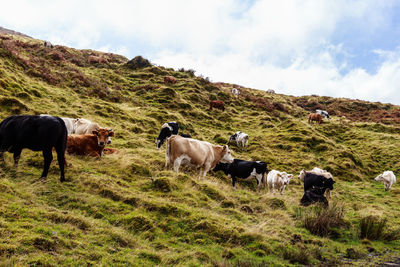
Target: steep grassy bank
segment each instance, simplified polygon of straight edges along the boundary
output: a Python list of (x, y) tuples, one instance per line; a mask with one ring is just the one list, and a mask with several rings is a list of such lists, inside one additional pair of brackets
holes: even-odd
[[(43, 47), (40, 41), (3, 34), (0, 41), (0, 118), (15, 114), (50, 114), (72, 117), (84, 117), (113, 128), (116, 134), (112, 146), (121, 152), (98, 159), (68, 155), (67, 182), (62, 184), (58, 180), (58, 167), (53, 162), (47, 181), (38, 180), (42, 167), (41, 154), (24, 150), (17, 170), (12, 165), (11, 154), (0, 167), (0, 258), (4, 264), (59, 265), (110, 264), (155, 265), (200, 265), (235, 266), (307, 264), (338, 265), (346, 256), (355, 264), (379, 260), (389, 252), (398, 250), (400, 241), (362, 240), (358, 237), (360, 219), (371, 214), (387, 218), (391, 229), (400, 223), (399, 190), (396, 184), (390, 192), (383, 191), (383, 185), (372, 181), (376, 175), (386, 169), (399, 172), (399, 126), (395, 116), (398, 106), (313, 96), (300, 98), (243, 88), (238, 98), (230, 94), (231, 85), (217, 86), (189, 71), (154, 66), (133, 69), (126, 65), (128, 59), (117, 55), (57, 46), (53, 49)], [(271, 169), (284, 170), (297, 176), (300, 170), (318, 166), (331, 171), (336, 180), (333, 201), (344, 208), (343, 225), (331, 230), (329, 236), (323, 237), (313, 234), (303, 226), (304, 218), (312, 216), (315, 208), (298, 208), (303, 186), (297, 179), (293, 181), (283, 196), (255, 192), (255, 182), (239, 182), (238, 191), (233, 191), (229, 179), (221, 174), (211, 173), (202, 181), (197, 180), (196, 172), (187, 167), (179, 174), (164, 169), (164, 149), (156, 150), (154, 142), (162, 123), (174, 120), (180, 123), (182, 132), (189, 133), (195, 138), (221, 144), (226, 143), (229, 135), (239, 130), (250, 134), (250, 145), (247, 153), (231, 146), (235, 158), (266, 161)], [(343, 125), (335, 116), (330, 123), (310, 126), (305, 119), (316, 103), (334, 114), (347, 117), (352, 121)], [(209, 99), (223, 100), (228, 108), (225, 112), (208, 110)], [(370, 121), (364, 118), (374, 109), (391, 117), (381, 120), (377, 115)], [(179, 81), (174, 85), (163, 85), (164, 75), (174, 75)], [(107, 59), (102, 63), (89, 63), (90, 55)], [(367, 256), (368, 251), (379, 257)]]

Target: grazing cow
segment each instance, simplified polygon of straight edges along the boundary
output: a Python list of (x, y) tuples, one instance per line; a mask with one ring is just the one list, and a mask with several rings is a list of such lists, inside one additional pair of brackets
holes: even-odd
[(102, 57), (96, 56), (91, 55), (91, 56), (88, 57), (88, 60), (89, 64), (98, 63), (96, 64), (104, 63), (108, 63), (108, 60), (107, 59)]
[(314, 112), (321, 115), (325, 118), (328, 118), (326, 119), (330, 120), (330, 117), (327, 111), (323, 110), (320, 110), (318, 109)]
[(240, 91), (236, 88), (232, 88), (232, 94), (235, 95), (236, 98), (240, 93)]
[(315, 121), (319, 123), (320, 125), (323, 121), (323, 119), (321, 114), (314, 113), (310, 113), (308, 118), (308, 122), (311, 123), (313, 121)]
[(13, 153), (15, 167), (16, 165), (17, 167), (22, 149), (27, 148), (34, 151), (42, 151), (44, 159), (44, 168), (41, 177), (46, 179), (53, 156), (52, 153), (53, 146), (55, 149), (57, 154), (57, 158), (61, 174), (60, 179), (61, 182), (65, 181), (64, 169), (66, 142), (67, 144), (67, 130), (64, 122), (61, 118), (51, 116), (15, 115), (5, 118), (0, 124), (0, 158), (4, 160), (3, 153), (7, 151), (8, 152)]
[[(82, 118), (78, 118), (80, 119), (76, 119), (76, 121), (75, 126), (76, 126), (75, 130), (75, 134), (81, 135), (82, 134), (92, 134), (96, 129), (101, 128), (103, 128), (96, 123), (89, 120)], [(108, 137), (107, 144), (111, 144), (112, 140), (111, 141), (111, 137)]]
[(102, 157), (101, 156), (106, 145), (109, 137), (113, 136), (114, 132), (110, 129), (100, 128), (93, 131), (92, 134), (82, 134), (80, 135), (76, 134), (68, 135), (67, 150), (68, 154), (86, 155), (98, 157)]
[(281, 195), (282, 195), (284, 190), (289, 183), (293, 176), (292, 174), (288, 174), (285, 172), (281, 172), (276, 170), (272, 170), (268, 173), (267, 178), (267, 182), (269, 191), (272, 191), (273, 194), (275, 189), (277, 188)]
[(269, 89), (265, 92), (272, 94), (275, 94), (275, 91), (271, 89)]
[(45, 41), (44, 43), (44, 47), (53, 48), (54, 47), (53, 44), (48, 41)]
[(219, 109), (223, 111), (225, 110), (224, 103), (223, 101), (215, 100), (211, 100), (210, 103), (210, 109), (211, 111), (213, 107)]
[(248, 134), (244, 133), (240, 131), (237, 132), (229, 137), (229, 141), (227, 142), (236, 142), (236, 143), (238, 147), (242, 147), (243, 149), (247, 150), (249, 137)]
[(381, 181), (383, 182), (385, 187), (385, 191), (386, 191), (390, 190), (391, 186), (395, 183), (396, 183), (396, 178), (393, 172), (391, 171), (385, 171), (381, 174), (379, 175), (374, 179), (377, 181)]
[[(74, 134), (76, 129), (76, 124), (78, 120), (78, 119), (69, 118), (61, 117), (65, 124), (67, 129), (67, 133), (70, 134)], [(52, 115), (46, 114), (40, 114), (40, 116), (50, 116)]]
[(162, 145), (166, 139), (172, 135), (177, 135), (179, 130), (179, 125), (177, 122), (173, 121), (173, 122), (164, 123), (161, 128), (159, 135), (156, 140), (156, 146), (158, 150)]
[(324, 188), (318, 187), (313, 187), (306, 191), (300, 201), (301, 205), (305, 206), (309, 206), (309, 205), (317, 202), (321, 202), (326, 208), (328, 205), (328, 201), (325, 197), (324, 194)]
[(318, 187), (322, 190), (323, 190), (322, 194), (324, 194), (326, 190), (328, 198), (330, 198), (330, 191), (333, 190), (333, 185), (335, 182), (332, 178), (328, 178), (323, 175), (316, 174), (311, 172), (306, 172), (305, 176), (304, 177), (304, 192), (314, 187)]
[[(304, 176), (305, 178), (306, 173), (311, 173), (324, 176), (325, 177), (328, 179), (330, 178), (333, 179), (333, 177), (331, 173), (325, 170), (321, 169), (317, 167), (314, 167), (311, 171), (307, 171), (303, 170), (301, 171), (299, 176), (297, 177), (301, 180), (304, 181)], [(330, 199), (331, 195), (330, 189), (326, 189), (326, 194), (328, 199)]]
[(177, 80), (175, 77), (171, 76), (165, 76), (164, 79), (164, 83), (166, 84), (171, 83), (169, 84), (174, 84), (178, 81)]
[(225, 174), (232, 178), (232, 185), (234, 190), (236, 190), (236, 186), (237, 178), (242, 178), (240, 179), (247, 180), (253, 178), (257, 179), (257, 190), (259, 193), (266, 171), (267, 173), (267, 164), (262, 161), (249, 161), (237, 159), (233, 159), (235, 160), (231, 163), (218, 163), (213, 170), (214, 172), (222, 170)]
[[(233, 160), (228, 146), (214, 145), (208, 142), (198, 140), (189, 138), (185, 138), (178, 135), (173, 135), (167, 139), (166, 160), (166, 168), (173, 164), (174, 171), (178, 172), (181, 164), (188, 164), (200, 169), (200, 171), (198, 179), (204, 178), (209, 170), (215, 168), (218, 162), (227, 163), (231, 163)], [(203, 168), (203, 176), (201, 168)]]

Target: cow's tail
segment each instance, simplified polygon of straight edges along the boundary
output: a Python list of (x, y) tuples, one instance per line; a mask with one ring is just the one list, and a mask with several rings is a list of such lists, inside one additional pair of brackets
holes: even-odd
[(170, 139), (172, 138), (168, 137), (166, 140), (166, 162), (165, 167), (168, 168), (169, 166), (170, 158), (171, 150)]

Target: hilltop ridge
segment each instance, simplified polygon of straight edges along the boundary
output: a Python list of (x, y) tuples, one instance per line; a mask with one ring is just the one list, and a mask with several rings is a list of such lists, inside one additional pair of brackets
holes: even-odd
[[(44, 47), (43, 41), (21, 36), (0, 33), (0, 118), (15, 114), (49, 114), (76, 118), (83, 117), (114, 129), (113, 145), (120, 153), (105, 156), (98, 160), (88, 157), (66, 155), (70, 165), (66, 169), (67, 183), (59, 183), (57, 165), (53, 162), (46, 182), (39, 180), (42, 164), (41, 154), (24, 150), (17, 170), (12, 165), (11, 155), (6, 154), (6, 162), (0, 164), (0, 262), (12, 265), (145, 265), (174, 266), (203, 265), (207, 266), (324, 265), (382, 263), (388, 255), (398, 253), (400, 243), (397, 238), (373, 240), (359, 238), (360, 220), (370, 215), (388, 219), (387, 227), (394, 230), (400, 222), (399, 190), (396, 183), (388, 193), (373, 178), (387, 168), (399, 174), (400, 164), (399, 106), (358, 100), (316, 96), (295, 97), (223, 83), (213, 83), (189, 70), (154, 66), (138, 67), (123, 56), (86, 49), (80, 50), (63, 46)], [(257, 195), (255, 181), (238, 181), (238, 190), (233, 192), (229, 178), (221, 173), (210, 172), (203, 181), (198, 181), (195, 170), (186, 167), (178, 174), (165, 168), (165, 147), (157, 151), (154, 142), (162, 124), (169, 121), (179, 121), (181, 130), (195, 138), (217, 144), (225, 144), (231, 134), (239, 130), (248, 133), (250, 138), (248, 151), (243, 151), (231, 143), (230, 147), (235, 158), (267, 161), (269, 170), (276, 169), (297, 175), (302, 170), (318, 166), (331, 172), (336, 182), (330, 205), (335, 214), (342, 212), (343, 225), (331, 228), (328, 236), (319, 236), (306, 227), (305, 221), (319, 213), (318, 207), (299, 207), (303, 184), (295, 177), (282, 196), (264, 191)], [(333, 118), (320, 125), (306, 123), (308, 114), (316, 108), (327, 109)], [(209, 99), (225, 101), (226, 111), (208, 110)], [(175, 84), (163, 84), (165, 75), (173, 76), (179, 81)], [(237, 98), (230, 93), (233, 86), (239, 88), (241, 93)], [(348, 119), (339, 121), (343, 115)]]

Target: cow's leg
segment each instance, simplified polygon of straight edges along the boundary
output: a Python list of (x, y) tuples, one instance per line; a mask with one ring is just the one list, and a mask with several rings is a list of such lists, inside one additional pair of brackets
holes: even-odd
[(199, 174), (198, 179), (200, 182), (202, 174), (202, 169), (200, 166), (199, 170)]
[(53, 158), (52, 153), (52, 148), (48, 148), (48, 149), (43, 150), (44, 163), (44, 167), (43, 172), (41, 176), (41, 178), (46, 178), (48, 173), (49, 168)]
[(181, 161), (178, 157), (176, 160), (175, 158), (173, 169), (174, 167), (174, 171), (178, 173), (179, 171), (180, 166), (181, 162)]
[(282, 195), (284, 190), (286, 186), (282, 186), (280, 190), (280, 194)]
[(236, 186), (237, 178), (234, 176), (232, 176), (232, 182), (233, 190), (236, 190)]
[(331, 193), (330, 189), (326, 189), (326, 195), (327, 199), (331, 199)]
[(258, 194), (260, 192), (260, 188), (262, 183), (261, 178), (262, 180), (262, 174), (261, 176), (258, 174), (256, 174), (255, 179), (256, 177), (257, 185), (257, 190)]
[(13, 157), (14, 161), (14, 166), (17, 167), (18, 165), (18, 164), (22, 150), (23, 149), (14, 149)]
[(59, 149), (56, 149), (57, 153), (57, 158), (60, 170), (60, 182), (64, 182), (65, 180), (65, 173), (64, 166), (66, 165), (65, 152)]
[(4, 162), (4, 152), (0, 152), (0, 161)]

